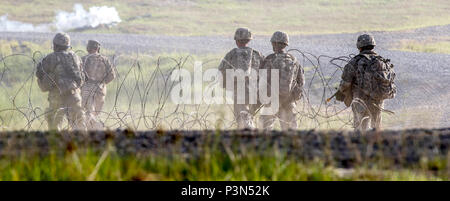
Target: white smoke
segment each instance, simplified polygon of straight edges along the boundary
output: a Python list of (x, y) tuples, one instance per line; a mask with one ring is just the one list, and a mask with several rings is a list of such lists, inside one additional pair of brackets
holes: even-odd
[(35, 26), (33, 24), (20, 22), (18, 21), (14, 21), (8, 20), (8, 16), (6, 15), (2, 15), (4, 16), (0, 16), (0, 31), (6, 31), (25, 32), (46, 32), (50, 31), (50, 25), (48, 24), (43, 24)]
[(81, 4), (74, 4), (74, 12), (69, 13), (69, 12), (62, 11), (58, 12), (55, 18), (54, 24), (56, 29), (62, 31), (74, 29), (79, 28), (94, 28), (100, 25), (113, 25), (121, 22), (121, 20), (116, 9), (113, 7), (102, 6), (100, 7), (90, 7), (88, 13)]
[(95, 28), (101, 25), (113, 26), (121, 22), (119, 15), (115, 7), (110, 7), (104, 6), (98, 7), (94, 6), (89, 8), (89, 11), (86, 11), (81, 4), (74, 4), (74, 12), (58, 11), (52, 23), (46, 24), (41, 24), (35, 25), (28, 23), (21, 22), (8, 20), (7, 15), (0, 16), (0, 31), (21, 32), (35, 32), (62, 31), (66, 31), (75, 29), (90, 28)]

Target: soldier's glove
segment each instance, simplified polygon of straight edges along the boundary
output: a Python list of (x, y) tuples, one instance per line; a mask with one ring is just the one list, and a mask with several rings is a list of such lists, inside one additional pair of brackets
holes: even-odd
[(38, 63), (37, 67), (36, 68), (36, 77), (41, 80), (44, 78), (44, 71), (41, 63)]
[(340, 91), (337, 92), (335, 97), (337, 101), (342, 102), (345, 100), (345, 94)]

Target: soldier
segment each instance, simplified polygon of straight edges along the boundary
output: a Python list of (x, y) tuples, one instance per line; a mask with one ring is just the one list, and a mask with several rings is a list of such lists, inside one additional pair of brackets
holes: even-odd
[(279, 70), (279, 94), (280, 106), (277, 113), (273, 115), (261, 115), (260, 119), (263, 129), (272, 130), (276, 119), (279, 118), (281, 127), (282, 130), (293, 129), (297, 128), (296, 116), (294, 110), (296, 105), (295, 102), (301, 99), (304, 82), (304, 71), (294, 56), (286, 52), (285, 48), (289, 45), (289, 38), (287, 34), (278, 30), (272, 36), (271, 41), (274, 53), (267, 56), (263, 62), (261, 69), (268, 69), (267, 75), (268, 75), (267, 81), (269, 86), (271, 83), (271, 70), (275, 69)]
[(84, 112), (81, 105), (81, 92), (80, 88), (84, 81), (84, 77), (82, 73), (82, 63), (80, 59), (76, 54), (69, 50), (70, 46), (70, 36), (64, 33), (57, 33), (53, 40), (53, 46), (54, 52), (48, 55), (38, 64), (36, 74), (40, 89), (45, 92), (49, 92), (48, 96), (49, 106), (46, 111), (46, 117), (49, 130), (59, 130), (65, 114), (67, 116), (68, 122), (70, 127), (75, 130), (86, 130), (85, 119)]
[[(238, 28), (235, 33), (234, 39), (236, 43), (237, 47), (228, 52), (220, 64), (219, 69), (224, 76), (224, 83), (223, 87), (226, 88), (226, 69), (232, 69), (236, 70), (240, 69), (244, 71), (245, 73), (249, 73), (252, 68), (257, 72), (264, 58), (262, 54), (252, 48), (248, 47), (248, 44), (252, 38), (252, 32), (247, 28)], [(234, 91), (234, 115), (239, 129), (246, 128), (254, 128), (252, 106), (250, 104), (248, 99), (248, 95), (249, 89), (248, 82), (245, 83), (245, 99), (246, 99), (244, 104), (239, 103), (237, 96), (237, 82), (235, 79), (233, 93)], [(255, 81), (257, 78), (255, 75)]]
[(335, 98), (339, 101), (344, 101), (347, 106), (351, 105), (354, 117), (354, 128), (363, 132), (368, 129), (369, 121), (371, 122), (371, 127), (376, 129), (381, 127), (381, 111), (383, 107), (384, 99), (390, 99), (395, 97), (396, 91), (396, 87), (394, 83), (395, 73), (393, 69), (393, 65), (389, 63), (389, 59), (385, 59), (377, 54), (373, 49), (376, 45), (374, 37), (368, 34), (363, 34), (358, 37), (356, 45), (360, 52), (357, 56), (353, 57), (344, 68), (338, 94)]
[(105, 101), (106, 89), (106, 84), (110, 83), (115, 77), (115, 73), (107, 57), (100, 55), (100, 42), (93, 40), (89, 40), (87, 46), (88, 55), (81, 58), (84, 64), (84, 71), (87, 79), (86, 83), (82, 86), (82, 104), (85, 109), (87, 113), (87, 123), (88, 129), (93, 130), (99, 130), (103, 129), (103, 124), (98, 120), (98, 116), (103, 106)]

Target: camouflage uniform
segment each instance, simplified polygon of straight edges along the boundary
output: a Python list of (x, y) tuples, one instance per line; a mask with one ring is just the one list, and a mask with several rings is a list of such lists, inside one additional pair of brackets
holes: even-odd
[[(384, 100), (376, 100), (371, 97), (360, 87), (357, 84), (361, 78), (359, 73), (357, 73), (358, 69), (357, 70), (358, 66), (366, 66), (369, 61), (365, 56), (359, 56), (362, 55), (372, 55), (376, 56), (378, 54), (372, 50), (362, 50), (359, 55), (352, 58), (349, 62), (345, 67), (342, 75), (342, 79), (339, 90), (346, 96), (351, 96), (353, 101), (351, 105), (354, 117), (353, 127), (357, 130), (364, 131), (368, 129), (369, 121), (371, 122), (371, 128), (380, 128), (381, 124), (381, 108), (383, 108)], [(357, 44), (357, 48), (361, 48), (370, 45), (376, 46), (376, 44), (374, 39), (371, 35), (365, 34), (358, 37)], [(348, 105), (350, 103), (345, 103)]]
[[(260, 119), (263, 129), (272, 130), (277, 117), (280, 121), (281, 129), (284, 130), (297, 128), (296, 115), (294, 110), (296, 106), (295, 101), (300, 100), (302, 96), (302, 90), (304, 83), (304, 71), (295, 57), (284, 50), (268, 55), (263, 62), (261, 69), (268, 69), (267, 75), (268, 89), (270, 88), (271, 80), (271, 69), (279, 69), (279, 95), (280, 105), (277, 113), (273, 115), (261, 115)], [(289, 40), (287, 33), (276, 31), (271, 38), (271, 43), (283, 43), (288, 46)], [(268, 91), (268, 95), (271, 96), (270, 91)]]
[[(87, 120), (88, 129), (95, 130), (103, 129), (103, 125), (97, 118), (97, 117), (101, 111), (105, 101), (106, 91), (106, 84), (110, 83), (115, 77), (115, 73), (107, 57), (103, 56), (97, 52), (81, 57), (84, 65), (84, 71), (87, 78), (86, 83), (82, 87), (82, 104), (85, 109), (87, 113)], [(100, 43), (96, 41), (90, 40), (87, 46), (88, 49), (93, 48), (100, 48)]]
[[(248, 73), (252, 69), (258, 71), (260, 65), (264, 58), (262, 54), (252, 48), (248, 47), (243, 47), (241, 48), (235, 48), (228, 52), (220, 64), (219, 69), (224, 77), (224, 83), (223, 87), (226, 88), (226, 69), (240, 69)], [(234, 106), (233, 104), (234, 115), (239, 128), (254, 128), (252, 113), (253, 115), (252, 107), (249, 103), (248, 96), (248, 82), (246, 82), (245, 104), (238, 104), (237, 99), (237, 81), (235, 78), (234, 87)], [(252, 36), (250, 30), (246, 28), (240, 28), (236, 30), (234, 40), (251, 40)]]
[[(48, 128), (51, 130), (59, 130), (65, 114), (67, 116), (70, 127), (76, 130), (86, 130), (84, 111), (81, 106), (81, 92), (80, 87), (83, 83), (84, 78), (82, 74), (82, 63), (79, 57), (71, 51), (63, 50), (65, 51), (54, 50), (56, 51), (46, 56), (38, 65), (36, 75), (38, 78), (38, 84), (42, 91), (47, 91), (49, 92), (48, 96), (49, 106), (46, 111), (46, 117), (48, 124)], [(55, 46), (61, 46), (70, 47), (70, 39), (67, 34), (57, 33), (53, 41)]]

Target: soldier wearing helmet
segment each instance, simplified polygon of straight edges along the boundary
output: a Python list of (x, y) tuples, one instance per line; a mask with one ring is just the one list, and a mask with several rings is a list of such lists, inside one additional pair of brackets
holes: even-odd
[(270, 41), (271, 41), (274, 53), (271, 54), (266, 57), (262, 64), (261, 69), (268, 69), (267, 76), (268, 74), (267, 82), (268, 88), (272, 84), (271, 71), (276, 69), (279, 73), (279, 87), (278, 94), (280, 102), (280, 105), (277, 113), (273, 115), (260, 115), (260, 122), (263, 128), (268, 130), (272, 129), (277, 118), (280, 120), (281, 129), (284, 130), (297, 128), (296, 115), (294, 111), (296, 104), (295, 102), (301, 99), (304, 82), (304, 71), (294, 56), (288, 53), (285, 49), (289, 44), (289, 38), (287, 34), (278, 30), (272, 36)]
[[(237, 47), (228, 52), (222, 61), (218, 68), (224, 77), (223, 87), (227, 88), (226, 79), (234, 80), (234, 88), (228, 90), (233, 90), (234, 99), (233, 110), (237, 125), (238, 128), (255, 128), (253, 121), (253, 108), (249, 101), (249, 90), (258, 90), (249, 87), (248, 80), (253, 79), (257, 80), (257, 75), (252, 78), (251, 70), (253, 69), (257, 72), (264, 57), (260, 52), (248, 46), (248, 44), (253, 38), (251, 31), (247, 28), (238, 28), (235, 33), (234, 38)], [(238, 101), (238, 95), (238, 85), (241, 84), (245, 85), (245, 101)], [(227, 75), (227, 71), (231, 73), (231, 69), (234, 72), (243, 72), (239, 75), (245, 75), (245, 83), (239, 83), (237, 78), (234, 76), (237, 74), (231, 75), (232, 74)]]
[[(277, 43), (282, 44), (286, 46), (290, 45), (289, 44), (289, 35), (288, 37), (287, 33), (279, 31), (276, 31), (272, 36), (270, 41), (272, 44)], [(281, 49), (282, 50), (285, 48)]]
[(369, 50), (373, 50), (373, 49), (376, 45), (376, 44), (375, 40), (373, 36), (369, 34), (362, 34), (364, 35), (360, 35), (357, 40), (357, 44), (356, 45), (359, 50), (362, 51), (363, 48)]
[(49, 106), (46, 111), (46, 117), (49, 130), (57, 130), (61, 129), (62, 123), (64, 116), (67, 116), (69, 127), (75, 130), (86, 130), (85, 119), (85, 115), (81, 105), (81, 92), (80, 88), (83, 84), (85, 78), (82, 72), (82, 64), (81, 60), (76, 54), (69, 50), (70, 46), (70, 37), (65, 33), (57, 33), (53, 40), (53, 48), (54, 52), (46, 56), (37, 66), (36, 76), (37, 76), (38, 84), (41, 90), (48, 93)]
[[(381, 113), (384, 103), (384, 99), (393, 98), (396, 92), (396, 88), (393, 82), (395, 75), (393, 71), (393, 65), (389, 63), (389, 60), (381, 57), (373, 50), (376, 45), (374, 37), (369, 34), (362, 34), (357, 39), (356, 46), (359, 50), (359, 54), (351, 59), (348, 64), (344, 67), (342, 78), (336, 98), (339, 101), (343, 101), (347, 107), (352, 107), (354, 119), (353, 126), (356, 130), (363, 132), (367, 130), (370, 122), (372, 128), (377, 129), (381, 127)], [(379, 77), (377, 73), (383, 72), (381, 77), (386, 76), (390, 77), (385, 83), (381, 83), (374, 77)], [(388, 92), (388, 96), (377, 95)]]
[(89, 40), (87, 45), (87, 49), (88, 55), (81, 57), (84, 65), (84, 72), (87, 78), (85, 83), (82, 88), (82, 104), (87, 114), (87, 126), (89, 130), (99, 130), (103, 129), (103, 125), (98, 118), (98, 116), (102, 110), (105, 101), (106, 91), (106, 85), (115, 79), (115, 73), (109, 60), (107, 57), (100, 54), (100, 48), (101, 44), (95, 40)]

